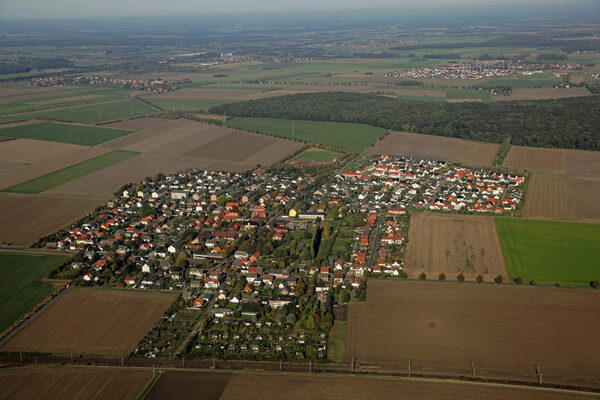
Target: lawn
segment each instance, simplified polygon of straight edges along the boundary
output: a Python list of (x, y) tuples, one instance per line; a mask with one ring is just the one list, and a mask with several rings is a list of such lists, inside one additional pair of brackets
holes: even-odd
[(13, 186), (3, 190), (4, 192), (21, 193), (39, 193), (89, 174), (125, 160), (140, 153), (120, 150), (116, 150), (90, 159), (58, 170), (47, 174)]
[(41, 281), (52, 269), (68, 260), (69, 256), (57, 255), (35, 255), (13, 254), (0, 254), (0, 331), (4, 330), (20, 317), (28, 312), (54, 290), (54, 286), (50, 283)]
[(112, 140), (133, 133), (132, 131), (86, 126), (61, 124), (49, 122), (26, 125), (0, 129), (0, 135), (7, 137), (13, 137), (34, 139), (58, 142), (92, 146)]
[(333, 328), (329, 335), (328, 341), (328, 345), (327, 354), (329, 360), (336, 361), (344, 361), (347, 330), (347, 321), (335, 321)]
[(125, 101), (119, 101), (58, 110), (54, 111), (42, 112), (27, 114), (27, 119), (50, 119), (62, 121), (81, 123), (85, 124), (131, 117), (159, 112), (149, 105), (137, 100), (127, 100)]
[(376, 142), (378, 138), (385, 136), (387, 132), (385, 129), (357, 123), (346, 123), (288, 120), (261, 118), (251, 118), (237, 117), (228, 121), (227, 125), (231, 127), (253, 131), (257, 131), (275, 136), (294, 139), (312, 143), (316, 143), (349, 150), (357, 152), (361, 152)]
[(293, 161), (298, 161), (321, 162), (332, 162), (336, 158), (343, 158), (344, 154), (342, 153), (327, 151), (305, 151), (293, 158)]
[(600, 224), (590, 224), (566, 222), (497, 218), (496, 224), (505, 259), (508, 274), (511, 279), (520, 276), (525, 283), (534, 280), (539, 283), (587, 286), (591, 280), (600, 280)]

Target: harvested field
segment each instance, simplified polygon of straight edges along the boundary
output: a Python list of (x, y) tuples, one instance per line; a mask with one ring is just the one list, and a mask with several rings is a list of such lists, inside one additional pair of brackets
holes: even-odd
[(538, 171), (543, 171), (564, 172), (566, 169), (566, 153), (564, 149), (551, 149), (516, 146), (512, 146), (503, 163), (503, 167), (510, 168)]
[(162, 146), (156, 148), (152, 150), (153, 153), (162, 154), (180, 155), (185, 153), (192, 149), (194, 149), (210, 143), (223, 137), (230, 133), (228, 129), (215, 126), (200, 124), (196, 124), (188, 128), (189, 134), (178, 139), (176, 137), (171, 141)]
[(2, 351), (24, 351), (60, 354), (71, 354), (121, 355), (129, 354), (169, 307), (176, 297), (176, 294), (163, 294), (147, 292), (135, 292), (123, 290), (110, 290), (74, 288), (67, 293), (2, 346)]
[(86, 146), (64, 143), (52, 142), (30, 139), (17, 139), (0, 142), (0, 160), (28, 164), (37, 163), (86, 149)]
[(216, 99), (231, 100), (252, 99), (261, 97), (261, 93), (266, 93), (262, 90), (237, 89), (225, 89), (203, 88), (185, 88), (175, 91), (145, 98), (150, 101), (154, 99)]
[(145, 398), (145, 400), (165, 400), (177, 398), (186, 398), (201, 393), (201, 399), (206, 400), (219, 400), (228, 383), (231, 374), (227, 373), (211, 372), (184, 372), (166, 371), (159, 378)]
[(165, 132), (189, 125), (192, 121), (184, 120), (165, 120), (166, 122), (129, 135), (103, 144), (100, 146), (112, 149), (122, 149), (135, 144), (165, 133)]
[(46, 399), (78, 399), (82, 400), (95, 399), (129, 399), (134, 400), (138, 394), (152, 377), (152, 371), (94, 368), (67, 368), (47, 367), (45, 368), (21, 368), (4, 370), (0, 372), (0, 387), (2, 387), (2, 398), (17, 400)]
[(581, 176), (594, 177), (600, 178), (600, 151), (567, 150), (566, 151), (566, 169), (567, 173)]
[[(163, 133), (156, 135), (123, 148), (125, 150), (140, 152), (144, 153), (151, 152), (162, 147), (186, 138), (210, 127), (209, 125), (188, 121), (189, 123), (185, 125), (171, 129)], [(184, 153), (185, 151), (189, 151), (190, 147), (189, 144), (186, 148), (178, 152), (178, 154)]]
[(560, 220), (590, 222), (600, 222), (600, 210), (596, 204), (600, 191), (600, 179), (579, 177), (562, 174), (535, 172), (531, 175), (523, 211), (523, 216), (529, 218), (555, 219)]
[(0, 177), (0, 189), (2, 189), (46, 174), (92, 158), (104, 154), (110, 150), (97, 147), (87, 147), (82, 150), (71, 154), (67, 154), (50, 160), (26, 167), (14, 173), (6, 175)]
[(303, 145), (302, 143), (286, 140), (277, 140), (277, 141), (260, 150), (257, 151), (242, 161), (245, 164), (252, 166), (259, 164), (262, 166), (267, 166), (277, 162), (283, 158), (294, 153), (296, 151)]
[(468, 141), (454, 138), (399, 132), (393, 132), (365, 152), (368, 154), (383, 154), (398, 155), (436, 160), (442, 160), (476, 166), (491, 166), (494, 161), (500, 145), (494, 144)]
[(215, 171), (221, 171), (235, 173), (242, 173), (246, 171), (255, 167), (255, 165), (249, 165), (233, 163), (234, 162), (219, 161), (211, 164), (205, 169)]
[(125, 120), (102, 125), (102, 126), (115, 129), (136, 130), (143, 130), (147, 129), (170, 122), (172, 120), (157, 118), (147, 117), (138, 118)]
[(62, 227), (74, 222), (85, 214), (90, 212), (104, 203), (106, 199), (102, 200), (94, 199), (70, 198), (23, 195), (0, 193), (0, 207), (3, 211), (0, 221), (0, 241), (14, 244), (16, 246), (28, 246), (32, 244), (39, 238), (55, 232)]
[(347, 361), (355, 357), (359, 363), (405, 366), (407, 360), (411, 357), (413, 370), (463, 371), (468, 375), (472, 361), (477, 367), (482, 366), (486, 374), (535, 377), (534, 365), (541, 365), (544, 379), (600, 382), (600, 371), (597, 367), (597, 356), (600, 352), (600, 321), (592, 317), (600, 312), (600, 292), (585, 290), (507, 285), (485, 285), (452, 283), (384, 281), (370, 280), (366, 303), (350, 305), (346, 357)]
[(491, 96), (494, 101), (504, 101), (527, 100), (535, 100), (554, 99), (572, 97), (590, 96), (591, 94), (586, 87), (574, 87), (570, 88), (514, 88), (510, 96), (499, 95)]
[(50, 189), (45, 193), (54, 194), (95, 196), (104, 197), (111, 197), (114, 192), (119, 189), (122, 185), (133, 182), (138, 182), (146, 177), (155, 175), (159, 173), (167, 174), (191, 168), (205, 169), (213, 160), (197, 158), (185, 158), (170, 156), (150, 154), (141, 154), (122, 162), (108, 167), (80, 178)]
[(0, 176), (7, 174), (10, 174), (19, 170), (23, 169), (27, 167), (27, 164), (0, 160)]
[(220, 400), (236, 400), (242, 398), (249, 400), (269, 400), (273, 399), (302, 400), (309, 398), (317, 400), (391, 399), (414, 400), (450, 400), (475, 399), (498, 400), (510, 399), (517, 400), (565, 400), (575, 398), (592, 398), (593, 395), (580, 393), (570, 393), (495, 385), (486, 385), (432, 380), (356, 377), (337, 377), (313, 375), (270, 375), (232, 374)]
[(491, 281), (500, 274), (504, 279), (508, 278), (505, 264), (493, 217), (416, 213), (411, 215), (408, 237), (409, 241), (407, 247), (404, 267), (410, 278), (417, 278), (422, 272), (426, 273), (428, 279), (437, 279), (440, 273), (444, 273), (449, 280), (454, 280), (459, 273), (463, 273), (467, 280), (475, 280), (476, 276), (481, 274), (485, 281)]
[(64, 97), (53, 99), (44, 100), (31, 102), (28, 104), (43, 105), (61, 103), (75, 102), (106, 97), (98, 94), (90, 94), (88, 95), (84, 95), (68, 97)]
[(264, 135), (260, 135), (244, 132), (236, 131), (232, 131), (229, 134), (208, 144), (192, 150), (185, 154), (187, 157), (207, 157), (236, 162), (241, 162), (252, 155), (256, 152), (276, 142), (278, 139)]

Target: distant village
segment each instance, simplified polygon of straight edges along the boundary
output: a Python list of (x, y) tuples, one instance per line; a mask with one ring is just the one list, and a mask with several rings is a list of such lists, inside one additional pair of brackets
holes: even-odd
[(32, 86), (46, 87), (70, 85), (113, 85), (122, 87), (137, 91), (145, 91), (157, 93), (169, 92), (177, 89), (177, 85), (184, 83), (190, 80), (172, 81), (159, 78), (151, 79), (136, 79), (114, 78), (102, 76), (75, 76), (53, 75), (52, 76), (36, 77), (30, 79), (28, 83)]
[(138, 346), (133, 355), (151, 358), (174, 354), (183, 332), (193, 331), (193, 335), (185, 351), (195, 357), (302, 360), (326, 358), (328, 334), (340, 305), (366, 298), (366, 277), (410, 278), (402, 269), (409, 222), (408, 211), (505, 214), (512, 214), (520, 206), (524, 176), (463, 167), (438, 161), (392, 156), (370, 157), (360, 156), (342, 168), (339, 162), (331, 165), (330, 173), (313, 176), (302, 169), (289, 167), (280, 171), (261, 168), (241, 174), (194, 170), (172, 175), (160, 175), (123, 188), (115, 199), (77, 224), (39, 242), (37, 246), (76, 253), (75, 259), (54, 274), (73, 274), (77, 284), (181, 292), (180, 300)]

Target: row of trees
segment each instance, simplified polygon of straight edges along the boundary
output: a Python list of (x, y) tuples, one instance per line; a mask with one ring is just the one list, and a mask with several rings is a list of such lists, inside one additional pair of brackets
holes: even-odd
[(339, 92), (324, 92), (289, 95), (234, 103), (211, 108), (210, 113), (252, 117), (364, 123), (389, 129), (497, 143), (502, 143), (507, 136), (511, 136), (513, 145), (571, 148), (594, 150), (600, 150), (600, 132), (597, 128), (600, 124), (600, 98), (596, 96), (537, 101), (512, 101), (492, 103), (477, 103), (473, 102), (451, 103), (424, 102), (390, 98), (359, 93)]

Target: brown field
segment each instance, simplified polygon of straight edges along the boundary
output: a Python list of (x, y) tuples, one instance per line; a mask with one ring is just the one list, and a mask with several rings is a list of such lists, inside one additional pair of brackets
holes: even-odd
[[(160, 134), (158, 134), (124, 147), (120, 147), (122, 150), (133, 151), (144, 153), (151, 152), (154, 150), (167, 145), (171, 143), (187, 137), (206, 129), (210, 127), (210, 125), (203, 124), (190, 121), (185, 121), (189, 123), (184, 125), (175, 127), (164, 131)], [(163, 126), (162, 125), (154, 129), (160, 130)], [(186, 150), (190, 150), (188, 146)]]
[(40, 238), (56, 231), (64, 226), (74, 222), (87, 213), (91, 212), (106, 201), (104, 200), (81, 198), (59, 197), (24, 195), (16, 195), (4, 193), (0, 193), (0, 207), (2, 214), (0, 221), (0, 242), (12, 243), (17, 246), (29, 246)]
[(467, 141), (459, 139), (438, 136), (399, 132), (393, 132), (380, 141), (377, 145), (366, 150), (367, 154), (385, 154), (401, 155), (409, 157), (426, 158), (436, 160), (442, 160), (476, 166), (491, 166), (494, 161), (500, 145), (487, 143)]
[(503, 101), (526, 100), (533, 100), (554, 99), (570, 97), (575, 97), (590, 96), (591, 94), (586, 87), (573, 87), (571, 88), (515, 88), (510, 96), (499, 95), (491, 96), (494, 101)]
[(0, 176), (7, 174), (10, 174), (27, 167), (27, 164), (0, 160)]
[(534, 172), (531, 176), (522, 215), (528, 218), (537, 218), (589, 222), (600, 222), (600, 210), (597, 206), (597, 200), (600, 195), (600, 179), (577, 177), (565, 174), (558, 174), (539, 172)]
[(231, 374), (227, 373), (213, 372), (184, 372), (166, 371), (159, 378), (145, 398), (145, 400), (164, 400), (179, 398), (187, 398), (191, 396), (196, 399), (195, 394), (201, 394), (201, 399), (206, 400), (219, 400), (225, 388), (228, 384)]
[(600, 151), (567, 150), (566, 151), (566, 172), (572, 174), (582, 176), (595, 177), (600, 178)]
[(231, 130), (229, 134), (208, 144), (192, 150), (185, 154), (187, 157), (209, 157), (229, 161), (240, 162), (254, 154), (256, 152), (276, 142), (278, 139), (270, 136), (260, 135), (244, 132)]
[(30, 104), (41, 105), (61, 103), (73, 102), (100, 98), (104, 96), (97, 94), (90, 94), (88, 95), (84, 95), (69, 97), (65, 97), (40, 101), (30, 102)]
[[(553, 391), (495, 385), (474, 384), (436, 380), (382, 378), (362, 377), (335, 377), (319, 375), (301, 375), (297, 374), (277, 375), (232, 374), (220, 398), (222, 400), (237, 400), (242, 398), (249, 400), (304, 400), (308, 398), (318, 400), (391, 399), (414, 400), (450, 400), (475, 399), (498, 400), (504, 399), (527, 400), (563, 400), (577, 398), (595, 398), (594, 395), (582, 393)], [(168, 397), (156, 397), (156, 399), (167, 399)]]
[(277, 141), (254, 153), (242, 161), (245, 164), (252, 166), (259, 164), (262, 166), (267, 166), (277, 162), (284, 157), (291, 155), (299, 149), (304, 144), (288, 140), (277, 140)]
[(41, 400), (50, 399), (78, 399), (82, 400), (95, 399), (134, 399), (152, 377), (152, 371), (90, 368), (75, 368), (55, 367), (35, 368), (26, 368), (10, 369), (0, 371), (0, 386), (2, 390), (0, 398), (5, 399)]
[(36, 140), (23, 138), (24, 139), (17, 139), (0, 142), (0, 160), (18, 163), (31, 164), (42, 162), (47, 160), (88, 149), (88, 146), (77, 145), (73, 144)]
[(163, 294), (147, 292), (136, 292), (124, 290), (111, 290), (74, 288), (62, 297), (10, 339), (2, 347), (2, 351), (24, 351), (63, 354), (125, 355), (129, 354), (169, 307), (176, 297), (176, 294)]
[(160, 125), (170, 122), (172, 120), (158, 118), (146, 117), (136, 118), (114, 122), (107, 124), (101, 125), (104, 127), (117, 129), (136, 130), (144, 130)]
[[(177, 129), (191, 124), (191, 121), (185, 120), (165, 120), (165, 122), (148, 128), (136, 133), (130, 134), (116, 139), (112, 141), (100, 144), (99, 146), (111, 149), (123, 149), (154, 137), (164, 134), (169, 131)], [(104, 127), (114, 127), (110, 124), (108, 125), (104, 125)]]
[(481, 216), (453, 215), (414, 213), (411, 218), (408, 236), (409, 241), (407, 247), (404, 267), (410, 278), (416, 278), (424, 271), (429, 279), (437, 279), (440, 273), (445, 273), (447, 279), (454, 280), (459, 273), (463, 273), (467, 280), (474, 280), (478, 274), (482, 275), (485, 281), (491, 281), (500, 274), (506, 281), (508, 277), (501, 247), (497, 234), (494, 218)]
[(563, 149), (556, 149), (538, 148), (518, 146), (512, 146), (503, 163), (503, 167), (510, 168), (538, 171), (545, 171), (564, 172), (566, 169), (566, 151)]
[(57, 95), (67, 95), (71, 93), (76, 93), (75, 89), (67, 87), (48, 87), (44, 88), (40, 87), (33, 88), (29, 87), (18, 88), (14, 87), (11, 88), (7, 87), (0, 87), (0, 104), (4, 104), (12, 102), (32, 100), (45, 97)]
[(229, 129), (211, 125), (197, 124), (192, 128), (190, 127), (188, 135), (177, 139), (175, 136), (172, 141), (167, 142), (163, 145), (152, 150), (153, 153), (162, 154), (181, 155), (187, 152), (191, 149), (195, 149), (212, 142), (225, 136), (231, 132)]
[[(53, 159), (33, 165), (29, 166), (14, 173), (6, 175), (0, 177), (0, 190), (8, 187), (46, 174), (89, 159), (104, 154), (110, 150), (104, 148), (83, 146), (83, 150), (57, 157)], [(31, 152), (40, 152), (50, 142), (40, 141), (40, 148), (35, 149), (31, 148)]]
[(160, 99), (222, 99), (224, 100), (253, 99), (261, 97), (263, 90), (237, 89), (224, 89), (202, 88), (184, 88), (179, 90), (158, 95), (147, 98), (151, 101), (153, 98)]
[(370, 280), (366, 303), (350, 305), (346, 357), (347, 361), (355, 357), (358, 363), (369, 364), (406, 366), (407, 360), (411, 358), (413, 370), (470, 371), (471, 362), (483, 367), (485, 375), (535, 376), (534, 365), (540, 365), (545, 379), (600, 382), (597, 354), (600, 354), (600, 321), (593, 317), (600, 312), (600, 292), (584, 289), (569, 289), (507, 285), (488, 285), (429, 282), (410, 282)]

